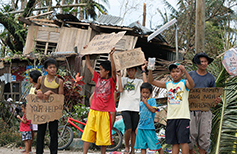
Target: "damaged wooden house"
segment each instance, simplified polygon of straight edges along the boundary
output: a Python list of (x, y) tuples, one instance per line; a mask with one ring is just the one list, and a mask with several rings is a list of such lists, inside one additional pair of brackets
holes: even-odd
[[(147, 42), (148, 35), (152, 33), (152, 31), (142, 26), (137, 22), (132, 23), (128, 26), (121, 26), (117, 25), (121, 18), (107, 15), (101, 15), (96, 21), (92, 22), (84, 21), (80, 21), (74, 16), (70, 14), (58, 14), (54, 20), (40, 19), (37, 18), (38, 16), (34, 18), (20, 18), (18, 19), (28, 25), (28, 32), (25, 46), (24, 51), (24, 56), (34, 58), (37, 53), (40, 53), (46, 55), (56, 55), (58, 61), (65, 61), (65, 57), (66, 57), (70, 67), (68, 68), (73, 72), (80, 72), (80, 75), (82, 75), (85, 83), (83, 93), (85, 96), (85, 101), (87, 101), (90, 96), (90, 92), (93, 91), (94, 85), (91, 80), (91, 76), (88, 70), (86, 69), (83, 58), (80, 55), (84, 45), (88, 44), (92, 39), (95, 35), (104, 34), (108, 34), (114, 32), (126, 31), (126, 33), (120, 41), (116, 44), (115, 48), (118, 52), (132, 49), (140, 47), (144, 53), (146, 58), (150, 57), (154, 57), (159, 58), (165, 60), (171, 61), (175, 59), (175, 48), (171, 47), (165, 39), (160, 35), (156, 36), (151, 42)], [(98, 55), (92, 60), (94, 65), (95, 70), (99, 70), (99, 64), (101, 60), (108, 59), (108, 54), (101, 54), (103, 55)], [(14, 100), (16, 100), (20, 97), (18, 97)]]

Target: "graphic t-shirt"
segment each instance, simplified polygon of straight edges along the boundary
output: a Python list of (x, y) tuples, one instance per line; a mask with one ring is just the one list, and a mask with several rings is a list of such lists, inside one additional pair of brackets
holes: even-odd
[[(154, 124), (155, 113), (153, 113), (147, 108), (145, 104), (142, 101), (139, 103), (140, 109), (139, 108), (140, 118), (138, 128), (141, 129), (155, 129)], [(156, 100), (153, 98), (151, 98), (147, 100), (147, 103), (152, 107), (156, 107)]]
[(172, 81), (166, 82), (166, 88), (168, 92), (168, 99), (167, 119), (190, 119), (190, 115), (188, 98), (189, 94), (189, 89), (187, 89), (186, 84), (184, 79), (181, 79), (179, 82), (175, 83)]
[(27, 122), (25, 123), (24, 124), (21, 120), (20, 125), (20, 132), (27, 131), (31, 131), (30, 124), (31, 126), (31, 120), (27, 120), (25, 117), (25, 113), (22, 118), (23, 119), (25, 120), (25, 118)]
[(114, 94), (115, 90), (116, 82), (114, 82), (112, 77), (111, 77), (108, 79), (103, 79), (99, 76), (101, 75), (95, 71), (94, 72), (93, 79), (92, 79), (95, 83), (95, 87), (94, 96), (92, 100), (91, 107), (90, 107), (91, 109), (99, 111), (114, 112), (116, 111), (115, 107)]
[[(127, 77), (121, 77), (122, 87), (123, 87), (123, 91), (124, 92), (120, 93), (120, 97), (117, 111), (119, 112), (122, 111), (134, 111), (139, 112), (140, 93), (140, 86), (142, 85), (143, 81), (144, 80), (138, 79), (131, 79)], [(117, 86), (118, 88), (118, 84), (117, 82)]]

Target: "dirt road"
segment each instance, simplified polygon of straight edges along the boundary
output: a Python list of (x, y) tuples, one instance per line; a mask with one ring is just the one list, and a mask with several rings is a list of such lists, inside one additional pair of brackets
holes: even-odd
[[(0, 154), (21, 154), (22, 149), (16, 148), (12, 148), (0, 147)], [(73, 151), (66, 150), (62, 151), (58, 151), (58, 154), (82, 154), (82, 151)], [(49, 149), (45, 149), (44, 152), (44, 154), (50, 154), (50, 153)], [(100, 154), (100, 152), (90, 151), (87, 153)], [(35, 154), (35, 150), (36, 151), (34, 147), (32, 150)]]

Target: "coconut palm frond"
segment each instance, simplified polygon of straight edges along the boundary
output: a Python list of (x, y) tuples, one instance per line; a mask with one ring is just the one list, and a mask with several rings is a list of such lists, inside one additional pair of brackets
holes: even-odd
[[(237, 81), (237, 77), (235, 77), (226, 82), (226, 87), (224, 90), (223, 103), (221, 109), (220, 104), (213, 112), (215, 115), (213, 119), (212, 136), (211, 141), (212, 139), (212, 148), (211, 153), (232, 153), (232, 151), (237, 152), (237, 146), (236, 148), (237, 140), (237, 122), (236, 124), (237, 116), (236, 118), (237, 110), (236, 111), (237, 107), (236, 108), (237, 102), (237, 87), (236, 83)], [(218, 79), (219, 82), (221, 82), (221, 77), (225, 78), (224, 77), (226, 72), (224, 71), (223, 70)], [(217, 132), (217, 127), (218, 129), (220, 125), (220, 128)]]
[(104, 13), (109, 11), (101, 4), (96, 2), (95, 2), (94, 1), (94, 5), (102, 14), (106, 14)]
[(171, 14), (178, 14), (178, 12), (167, 0), (163, 0), (163, 2), (168, 9), (173, 13)]

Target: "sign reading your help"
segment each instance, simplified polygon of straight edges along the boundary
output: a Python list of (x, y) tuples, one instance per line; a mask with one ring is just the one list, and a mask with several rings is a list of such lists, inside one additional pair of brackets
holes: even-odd
[(31, 123), (34, 124), (41, 124), (52, 121), (60, 119), (62, 117), (62, 113), (64, 101), (64, 95), (58, 94), (53, 94), (49, 96), (48, 100), (42, 100), (37, 97), (37, 95), (32, 94), (28, 94), (26, 97), (26, 98), (28, 102), (26, 108), (26, 115), (27, 119), (31, 120)]

